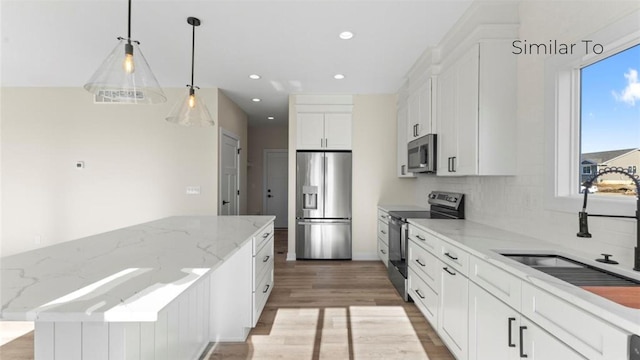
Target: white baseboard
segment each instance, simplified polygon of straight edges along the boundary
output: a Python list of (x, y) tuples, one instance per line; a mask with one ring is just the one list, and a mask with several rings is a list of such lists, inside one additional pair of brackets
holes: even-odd
[(285, 260), (290, 261), (296, 261), (296, 254), (291, 252), (290, 252), (287, 253), (287, 259)]

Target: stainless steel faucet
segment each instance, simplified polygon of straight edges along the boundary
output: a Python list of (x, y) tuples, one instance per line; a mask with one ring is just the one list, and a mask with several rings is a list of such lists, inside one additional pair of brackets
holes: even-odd
[[(623, 168), (619, 167), (607, 167), (600, 171), (588, 180), (583, 183), (584, 191), (584, 198), (582, 210), (579, 214), (579, 231), (576, 236), (580, 237), (591, 238), (591, 235), (588, 230), (588, 216), (623, 218), (631, 218), (636, 219), (636, 246), (634, 249), (634, 271), (640, 271), (640, 189), (640, 176), (631, 174)], [(586, 211), (587, 206), (588, 190), (596, 179), (600, 176), (611, 173), (615, 173), (624, 175), (628, 177), (634, 182), (636, 189), (636, 209), (635, 216), (614, 215), (588, 214)]]

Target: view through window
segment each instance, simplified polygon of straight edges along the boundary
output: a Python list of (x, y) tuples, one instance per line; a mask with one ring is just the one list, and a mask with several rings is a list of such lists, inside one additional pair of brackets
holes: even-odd
[[(580, 73), (581, 93), (581, 120), (580, 179), (581, 184), (606, 167), (620, 167), (637, 176), (640, 169), (640, 44), (639, 44), (582, 68)], [(592, 193), (609, 196), (635, 196), (635, 190), (630, 179), (621, 174), (607, 174), (598, 178), (594, 186), (587, 190)], [(581, 192), (585, 190), (582, 186), (578, 186)]]

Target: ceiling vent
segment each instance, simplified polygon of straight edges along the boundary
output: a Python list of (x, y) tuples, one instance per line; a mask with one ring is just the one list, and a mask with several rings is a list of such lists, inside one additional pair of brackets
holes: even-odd
[(130, 90), (99, 90), (94, 96), (94, 103), (132, 103), (141, 102), (145, 99), (144, 92), (139, 90), (132, 91)]

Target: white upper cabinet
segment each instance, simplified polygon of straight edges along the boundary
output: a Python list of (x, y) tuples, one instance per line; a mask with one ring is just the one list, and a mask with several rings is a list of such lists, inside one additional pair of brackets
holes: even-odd
[(408, 142), (406, 130), (408, 125), (408, 110), (406, 104), (399, 104), (397, 119), (397, 177), (415, 177), (414, 173), (408, 172), (408, 151), (407, 142)]
[(298, 113), (297, 118), (297, 141), (298, 149), (311, 149), (322, 148), (324, 144), (324, 113)]
[(438, 77), (436, 96), (437, 101), (434, 121), (438, 130), (438, 175), (452, 176), (473, 175), (516, 175), (516, 58), (510, 51), (510, 42), (503, 39), (480, 39), (464, 44), (447, 58)]
[(324, 127), (325, 147), (326, 149), (345, 150), (350, 150), (352, 147), (352, 115), (349, 113), (326, 113), (324, 116)]
[(343, 95), (297, 95), (296, 100), (297, 150), (352, 150), (352, 101), (351, 96)]
[(427, 78), (420, 86), (410, 93), (407, 100), (408, 106), (408, 115), (407, 140), (410, 141), (432, 132), (432, 82), (431, 78)]

